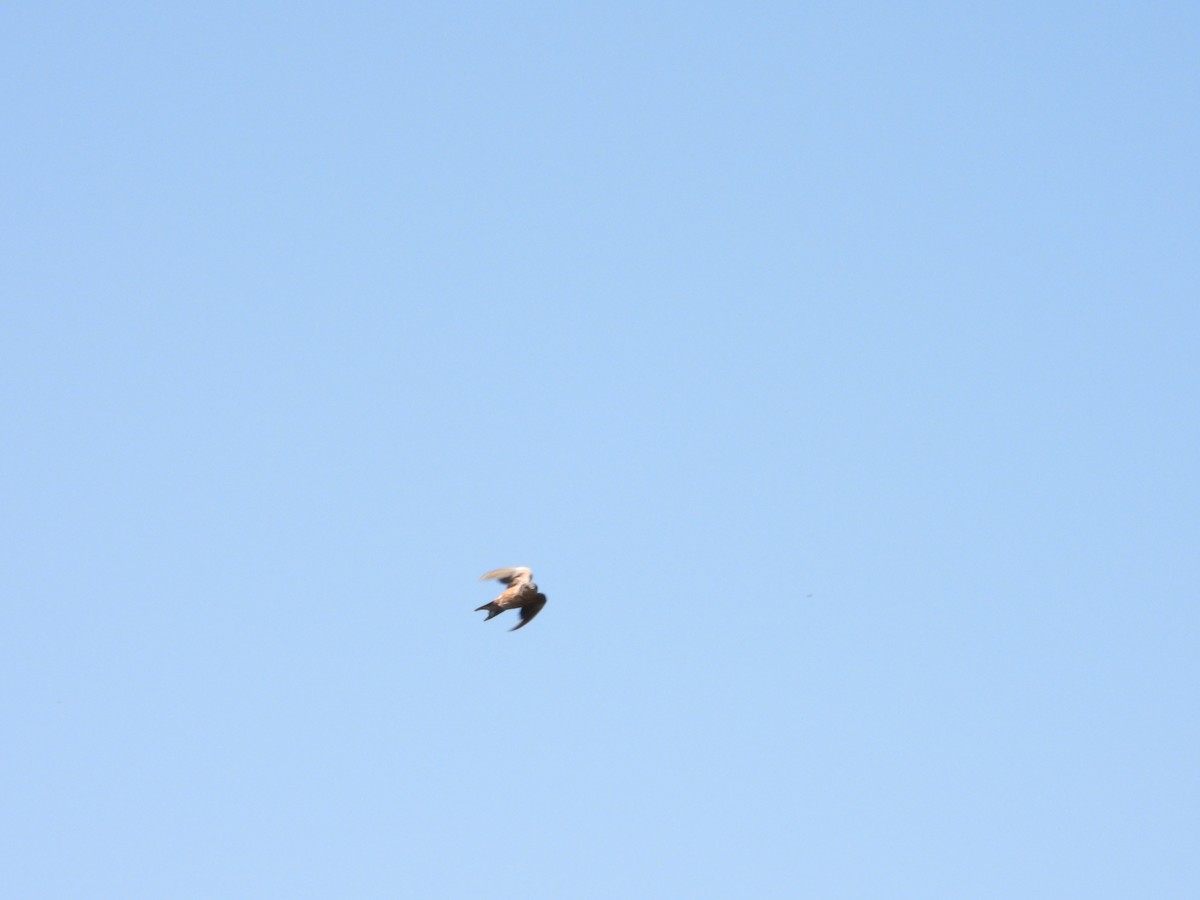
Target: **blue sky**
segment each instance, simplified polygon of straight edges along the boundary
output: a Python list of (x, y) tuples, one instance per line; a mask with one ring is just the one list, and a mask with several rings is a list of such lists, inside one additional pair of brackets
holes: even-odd
[[(11, 897), (842, 898), (1199, 896), (1200, 414), (1200, 14), (1194, 4), (202, 4), (115, 4), (11, 4), (4, 11), (0, 346), (0, 718), (0, 893)], [(529, 564), (550, 603), (526, 630), (471, 611), (495, 595), (484, 570)]]

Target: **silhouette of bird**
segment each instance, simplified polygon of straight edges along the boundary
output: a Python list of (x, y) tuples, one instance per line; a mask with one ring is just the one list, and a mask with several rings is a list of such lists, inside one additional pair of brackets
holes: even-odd
[(547, 602), (546, 596), (539, 592), (537, 585), (532, 581), (532, 571), (527, 567), (510, 567), (493, 570), (481, 576), (480, 580), (496, 580), (506, 585), (506, 589), (495, 599), (474, 611), (488, 611), (485, 621), (509, 609), (520, 609), (520, 622), (509, 631), (516, 630), (524, 626), (538, 614)]

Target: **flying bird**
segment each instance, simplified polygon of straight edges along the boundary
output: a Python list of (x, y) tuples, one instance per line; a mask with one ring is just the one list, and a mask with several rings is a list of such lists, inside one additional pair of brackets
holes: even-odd
[(520, 622), (509, 631), (516, 630), (524, 626), (540, 612), (548, 600), (545, 595), (539, 592), (537, 585), (532, 581), (532, 571), (527, 567), (510, 567), (493, 570), (483, 575), (480, 580), (496, 580), (506, 585), (506, 589), (495, 599), (474, 611), (488, 611), (485, 621), (509, 609), (520, 609)]

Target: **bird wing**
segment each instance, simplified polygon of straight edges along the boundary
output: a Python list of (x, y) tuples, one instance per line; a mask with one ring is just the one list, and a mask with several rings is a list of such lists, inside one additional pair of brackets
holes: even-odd
[(508, 567), (493, 570), (481, 576), (479, 580), (496, 580), (510, 587), (522, 585), (532, 580), (532, 571), (527, 567)]
[(514, 631), (524, 626), (530, 621), (540, 612), (547, 602), (546, 596), (541, 593), (537, 593), (533, 599), (524, 605), (520, 607), (520, 622), (509, 630)]

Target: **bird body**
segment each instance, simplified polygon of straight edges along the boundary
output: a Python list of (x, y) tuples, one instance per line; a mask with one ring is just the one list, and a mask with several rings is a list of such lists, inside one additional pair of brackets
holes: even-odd
[(493, 570), (481, 576), (481, 580), (497, 580), (506, 586), (505, 590), (491, 602), (479, 607), (474, 611), (488, 611), (485, 621), (509, 609), (520, 609), (520, 622), (509, 630), (517, 630), (533, 619), (545, 605), (546, 599), (532, 579), (532, 571), (527, 567), (509, 567)]

